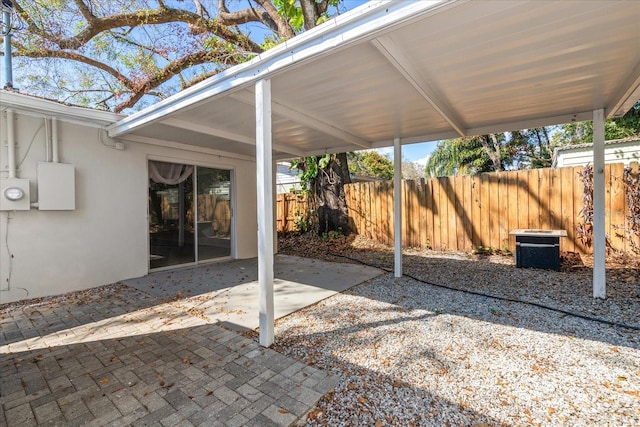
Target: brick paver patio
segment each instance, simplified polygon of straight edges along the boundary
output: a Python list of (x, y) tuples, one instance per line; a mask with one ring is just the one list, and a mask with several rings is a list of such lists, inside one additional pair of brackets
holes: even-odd
[(115, 285), (54, 298), (0, 307), (0, 376), (0, 425), (15, 426), (54, 425), (122, 426), (126, 425), (143, 426), (287, 426), (303, 416), (338, 381), (323, 372), (268, 349), (261, 348), (255, 341), (211, 323), (206, 316), (180, 305), (179, 301), (167, 302), (127, 286)]

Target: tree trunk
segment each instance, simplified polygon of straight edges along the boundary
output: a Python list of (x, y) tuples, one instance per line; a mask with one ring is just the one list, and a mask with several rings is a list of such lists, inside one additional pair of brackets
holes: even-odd
[(494, 166), (496, 172), (502, 171), (501, 155), (500, 150), (500, 146), (498, 142), (495, 134), (489, 134), (491, 135), (486, 135), (480, 138), (483, 147), (487, 153), (491, 160)]
[(318, 174), (313, 181), (313, 191), (316, 208), (318, 215), (319, 227), (318, 232), (320, 235), (332, 231), (336, 231), (348, 236), (350, 232), (349, 219), (344, 188), (344, 185), (351, 182), (348, 167), (346, 153), (340, 153), (332, 156), (326, 168), (319, 168)]

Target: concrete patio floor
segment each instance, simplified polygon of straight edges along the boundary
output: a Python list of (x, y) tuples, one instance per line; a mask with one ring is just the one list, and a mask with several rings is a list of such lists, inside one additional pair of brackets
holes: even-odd
[[(302, 417), (338, 381), (322, 371), (260, 346), (256, 342), (219, 324), (239, 329), (253, 329), (257, 325), (255, 260), (239, 260), (157, 273), (131, 281), (61, 296), (0, 307), (0, 405), (0, 425), (15, 426), (49, 425), (224, 426), (287, 426)], [(336, 264), (294, 257), (278, 256), (276, 260), (276, 317), (289, 313), (380, 274), (379, 270), (354, 265)]]

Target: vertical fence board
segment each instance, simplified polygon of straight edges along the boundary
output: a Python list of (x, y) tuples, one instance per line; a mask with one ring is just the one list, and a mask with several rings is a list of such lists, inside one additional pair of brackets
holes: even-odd
[(346, 190), (349, 195), (348, 206), (349, 210), (349, 214), (352, 220), (355, 231), (356, 235), (360, 233), (359, 222), (359, 214), (360, 206), (357, 198), (359, 190), (358, 186), (351, 185), (347, 185)]
[(402, 196), (402, 234), (402, 246), (404, 247), (408, 246), (409, 242), (409, 225), (408, 215), (410, 215), (410, 200), (408, 196), (409, 192), (410, 183), (405, 180), (401, 180)]
[(517, 198), (519, 211), (518, 218), (518, 227), (516, 228), (522, 229), (529, 228), (529, 209), (530, 203), (528, 202), (529, 198), (529, 175), (524, 171), (520, 171), (517, 173), (518, 185)]
[(412, 213), (411, 217), (412, 235), (411, 239), (413, 247), (420, 247), (420, 211), (419, 180), (412, 180), (412, 189), (411, 193), (412, 201)]
[(498, 210), (499, 186), (497, 180), (497, 174), (488, 173), (484, 175), (487, 180), (488, 189), (486, 203), (483, 203), (483, 208), (487, 210), (483, 216), (487, 216), (488, 228), (488, 232), (484, 246), (495, 247), (499, 246), (498, 216)]
[(405, 222), (404, 226), (404, 236), (403, 241), (405, 242), (404, 245), (408, 247), (412, 246), (412, 230), (413, 232), (412, 222), (413, 202), (411, 193), (412, 193), (412, 180), (406, 180), (403, 182), (404, 186), (404, 193), (405, 207), (406, 211), (404, 215)]
[(443, 240), (445, 241), (447, 250), (451, 250), (455, 249), (456, 233), (455, 210), (455, 203), (452, 203), (453, 199), (453, 177), (444, 177), (444, 200), (443, 202), (446, 206), (447, 212), (446, 217), (447, 219), (443, 228), (446, 234), (446, 239), (443, 235)]
[(372, 182), (373, 195), (372, 202), (372, 209), (373, 213), (372, 218), (374, 222), (374, 230), (376, 237), (376, 241), (381, 241), (383, 237), (381, 226), (382, 221), (381, 200), (380, 194), (381, 194), (381, 182)]
[(433, 191), (433, 179), (425, 180), (425, 197), (426, 219), (426, 233), (429, 247), (434, 248), (434, 214)]
[(361, 204), (363, 213), (362, 218), (362, 223), (364, 234), (362, 234), (368, 238), (371, 238), (371, 232), (369, 224), (370, 220), (368, 215), (370, 211), (369, 194), (369, 187), (368, 183), (363, 183), (361, 191)]
[(623, 182), (624, 166), (622, 163), (610, 164), (611, 180), (611, 238), (611, 242), (614, 249), (620, 250), (624, 250), (625, 246), (624, 232), (625, 214), (625, 187)]
[(611, 186), (612, 182), (611, 175), (611, 165), (607, 164), (604, 169), (605, 189), (605, 232), (608, 239), (611, 244), (612, 240), (613, 232), (611, 221), (611, 208), (612, 190)]
[(427, 225), (426, 221), (427, 217), (426, 201), (425, 184), (425, 179), (421, 178), (418, 182), (419, 188), (419, 244), (420, 247), (426, 247), (427, 235)]
[(567, 231), (567, 238), (561, 239), (561, 250), (573, 252), (575, 251), (575, 224), (573, 212), (574, 212), (574, 201), (573, 194), (574, 186), (573, 182), (575, 173), (573, 168), (566, 167), (558, 169), (561, 175), (560, 179), (562, 183), (560, 214), (560, 223), (559, 228)]
[(539, 183), (540, 179), (538, 170), (533, 170), (532, 173), (526, 173), (528, 185), (527, 188), (527, 196), (533, 199), (528, 208), (528, 226), (525, 228), (536, 229), (540, 229), (540, 211), (539, 207), (540, 203), (539, 194)]
[(479, 236), (480, 242), (480, 246), (489, 246), (490, 242), (490, 213), (489, 206), (490, 208), (489, 191), (489, 176), (486, 172), (480, 175), (479, 185), (480, 201), (479, 205), (480, 209), (480, 231)]
[(412, 216), (411, 220), (412, 230), (412, 247), (420, 247), (420, 213), (421, 212), (420, 205), (420, 195), (419, 191), (420, 187), (420, 183), (419, 180), (412, 180)]
[(538, 228), (543, 229), (550, 229), (549, 212), (549, 169), (538, 169), (538, 174), (539, 178), (538, 183)]
[(432, 190), (433, 202), (432, 206), (433, 210), (433, 249), (437, 250), (441, 250), (441, 239), (440, 235), (441, 221), (441, 216), (442, 208), (440, 204), (440, 182), (438, 178), (432, 179)]
[[(574, 169), (574, 216), (575, 220), (574, 231), (578, 225), (583, 223), (584, 219), (582, 216), (582, 212), (584, 204), (584, 198), (583, 193), (584, 185), (581, 178), (581, 174), (584, 168), (582, 167), (578, 167)], [(591, 249), (586, 246), (583, 241), (578, 238), (577, 237), (576, 242), (578, 252), (583, 253), (589, 253)]]
[(473, 240), (472, 244), (473, 248), (481, 245), (481, 236), (482, 232), (481, 225), (482, 227), (481, 218), (481, 200), (480, 185), (481, 181), (479, 176), (471, 176), (472, 200), (472, 210)]
[[(630, 171), (629, 177), (632, 183), (638, 182), (640, 179), (640, 163), (634, 162), (629, 165)], [(638, 236), (632, 236), (630, 240), (626, 242), (625, 246), (625, 250), (632, 252), (640, 247), (640, 235)], [(630, 207), (626, 200), (629, 197), (626, 193), (630, 189), (625, 188), (625, 225), (630, 228), (632, 225), (628, 219), (633, 213), (631, 212)]]
[(465, 245), (464, 242), (465, 231), (464, 210), (463, 203), (464, 205), (464, 176), (460, 176), (455, 178), (454, 182), (455, 186), (454, 191), (456, 234), (456, 250), (464, 250)]
[(375, 240), (386, 244), (387, 232), (385, 227), (385, 223), (387, 219), (386, 212), (386, 203), (387, 191), (385, 187), (386, 182), (382, 181), (376, 183), (376, 206), (377, 230), (378, 238)]
[(380, 219), (380, 236), (378, 240), (379, 241), (385, 244), (387, 243), (388, 231), (387, 203), (387, 194), (386, 181), (379, 182), (379, 192), (378, 197), (380, 201), (379, 211)]
[[(521, 208), (518, 203), (518, 172), (510, 172), (508, 175), (507, 185), (508, 189), (508, 232), (519, 228), (519, 218)], [(509, 250), (515, 252), (515, 236), (509, 236), (507, 245)]]
[(498, 222), (500, 239), (499, 249), (509, 249), (509, 180), (510, 174), (507, 172), (503, 172), (499, 174), (499, 197), (498, 201), (500, 212), (500, 218)]
[(449, 222), (448, 199), (447, 193), (448, 191), (448, 181), (447, 177), (442, 177), (438, 179), (440, 187), (439, 198), (439, 205), (438, 205), (441, 210), (441, 219), (440, 234), (441, 248), (444, 250), (448, 249), (449, 239), (448, 235), (449, 227)]
[(561, 177), (561, 171), (558, 169), (549, 169), (549, 229), (559, 229), (561, 224), (561, 196), (563, 188)]
[(387, 182), (387, 210), (388, 228), (389, 226), (388, 232), (387, 245), (393, 245), (394, 237), (394, 200), (393, 193), (394, 195), (393, 185), (393, 181), (389, 181), (391, 182)]
[(472, 222), (472, 190), (471, 186), (472, 184), (471, 177), (467, 175), (461, 177), (463, 184), (463, 192), (464, 194), (462, 207), (464, 230), (464, 240), (463, 249), (470, 252), (473, 248), (473, 232), (474, 230)]

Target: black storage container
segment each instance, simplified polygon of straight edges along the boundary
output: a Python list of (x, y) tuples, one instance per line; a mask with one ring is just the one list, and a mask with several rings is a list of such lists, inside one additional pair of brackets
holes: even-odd
[(559, 241), (560, 237), (566, 236), (566, 230), (514, 230), (510, 234), (515, 235), (516, 241), (515, 261), (516, 267), (549, 269), (560, 270), (560, 245)]

